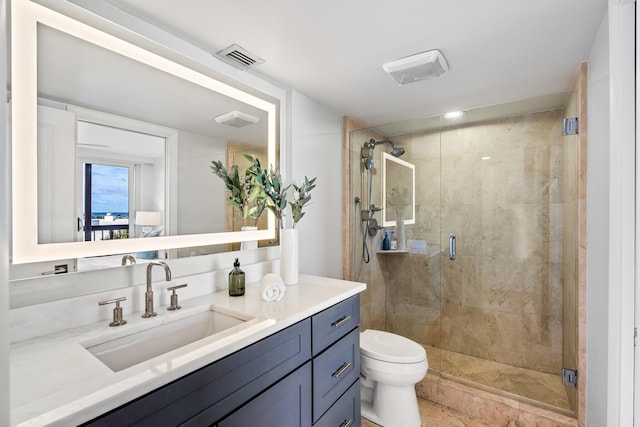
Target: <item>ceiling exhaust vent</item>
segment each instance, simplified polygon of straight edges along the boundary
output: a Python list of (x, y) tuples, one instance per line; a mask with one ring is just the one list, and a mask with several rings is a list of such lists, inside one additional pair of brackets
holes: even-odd
[(236, 44), (233, 44), (228, 47), (218, 52), (217, 55), (226, 62), (242, 70), (247, 70), (247, 69), (261, 64), (265, 62), (263, 59)]
[(215, 121), (220, 124), (231, 126), (236, 128), (258, 123), (259, 122), (259, 118), (249, 114), (235, 110), (215, 117)]
[(435, 49), (406, 57), (383, 64), (383, 69), (389, 74), (401, 85), (427, 79), (435, 78), (447, 73), (449, 67), (445, 58), (439, 50)]

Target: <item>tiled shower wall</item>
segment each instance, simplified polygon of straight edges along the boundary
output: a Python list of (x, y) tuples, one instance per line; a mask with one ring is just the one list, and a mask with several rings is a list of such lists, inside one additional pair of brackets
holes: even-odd
[[(393, 138), (395, 144), (406, 148), (404, 159), (416, 165), (416, 225), (407, 226), (407, 238), (427, 240), (427, 254), (372, 254), (372, 263), (360, 267), (360, 279), (374, 286), (371, 298), (364, 303), (371, 312), (371, 324), (362, 323), (368, 327), (382, 319), (374, 310), (384, 303), (385, 330), (401, 334), (424, 344), (521, 367), (557, 374), (562, 368), (563, 316), (562, 310), (563, 204), (563, 139), (561, 129), (564, 111), (557, 110), (525, 115), (422, 135)], [(458, 254), (455, 262), (448, 259), (449, 234), (456, 234)], [(385, 296), (384, 302), (376, 280), (384, 278)]]
[[(381, 258), (375, 253), (380, 244), (381, 232), (374, 238), (366, 237), (369, 263), (363, 262), (363, 231), (360, 211), (367, 208), (372, 203), (381, 207), (381, 163), (380, 150), (376, 149), (372, 174), (372, 199), (368, 201), (367, 176), (362, 166), (360, 147), (371, 139), (381, 140), (380, 136), (365, 129), (353, 133), (349, 156), (351, 173), (350, 178), (351, 200), (349, 200), (350, 212), (349, 216), (351, 233), (350, 240), (352, 244), (351, 256), (352, 280), (367, 283), (367, 288), (361, 295), (361, 330), (370, 329), (385, 330), (385, 275), (382, 269)], [(374, 216), (378, 221), (382, 221), (379, 213)], [(356, 198), (359, 202), (355, 203)]]

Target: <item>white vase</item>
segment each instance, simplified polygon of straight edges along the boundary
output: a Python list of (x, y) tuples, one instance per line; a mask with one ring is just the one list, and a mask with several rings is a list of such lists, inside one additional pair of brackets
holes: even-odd
[[(240, 250), (247, 250), (254, 249), (258, 248), (258, 242), (257, 240), (253, 240), (251, 241), (244, 241), (240, 243)], [(255, 226), (242, 226), (240, 231), (256, 231), (258, 228)]]
[(406, 234), (404, 220), (399, 219), (401, 220), (397, 220), (396, 224), (397, 246), (398, 250), (405, 250), (407, 249), (406, 242)]
[(298, 259), (299, 255), (298, 240), (298, 229), (280, 229), (280, 275), (285, 285), (289, 286), (298, 284)]

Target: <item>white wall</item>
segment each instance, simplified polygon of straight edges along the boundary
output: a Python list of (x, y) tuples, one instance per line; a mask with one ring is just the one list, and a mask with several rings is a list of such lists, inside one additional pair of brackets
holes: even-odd
[(225, 165), (226, 161), (226, 142), (218, 139), (181, 131), (178, 146), (178, 234), (193, 234), (226, 231), (226, 202), (225, 187), (221, 179), (215, 176), (210, 168), (212, 160), (221, 160)]
[(635, 2), (631, 0), (610, 0), (608, 9), (609, 23), (610, 107), (609, 116), (609, 246), (608, 261), (609, 265), (608, 286), (608, 334), (605, 340), (593, 341), (591, 345), (608, 342), (607, 366), (607, 426), (629, 426), (633, 424), (634, 315), (635, 211), (635, 72)]
[[(9, 303), (9, 289), (8, 285), (9, 275), (9, 213), (10, 209), (9, 196), (10, 172), (9, 140), (7, 134), (6, 87), (7, 75), (6, 71), (7, 63), (7, 51), (6, 46), (7, 38), (3, 38), (4, 42), (0, 46), (0, 91), (0, 425), (5, 426), (9, 425), (10, 414), (9, 383), (9, 323), (8, 319)], [(7, 34), (6, 20), (7, 16), (7, 4), (5, 0), (0, 0), (0, 34)]]
[(608, 17), (605, 16), (591, 51), (589, 62), (587, 95), (588, 95), (587, 202), (587, 365), (587, 394), (586, 417), (587, 425), (598, 426), (606, 426), (607, 414), (607, 358), (608, 312), (608, 299), (609, 207), (608, 203), (609, 191), (609, 84)]
[(317, 177), (316, 187), (311, 194), (312, 198), (311, 203), (305, 210), (306, 214), (298, 225), (300, 250), (299, 268), (301, 273), (319, 275), (336, 278), (342, 278), (342, 184), (341, 180), (342, 168), (342, 117), (302, 94), (292, 91), (290, 117), (291, 126), (289, 171), (287, 180), (298, 185), (303, 181), (305, 176), (310, 178)]

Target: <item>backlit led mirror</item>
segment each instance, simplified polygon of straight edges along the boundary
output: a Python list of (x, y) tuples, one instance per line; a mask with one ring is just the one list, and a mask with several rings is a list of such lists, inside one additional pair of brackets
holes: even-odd
[(274, 239), (276, 224), (266, 211), (254, 231), (240, 231), (243, 224), (227, 203), (224, 184), (210, 171), (211, 160), (222, 160), (228, 165), (241, 163), (244, 153), (260, 156), (263, 164), (276, 165), (278, 100), (243, 90), (28, 0), (12, 1), (11, 93), (12, 113), (12, 261), (14, 265), (55, 260), (135, 253), (141, 256), (195, 255), (217, 245), (217, 251), (231, 250), (234, 242)]
[(382, 200), (383, 206), (382, 215), (383, 227), (396, 226), (398, 220), (403, 220), (405, 224), (415, 224), (415, 166), (408, 162), (398, 158), (388, 153), (382, 152)]

